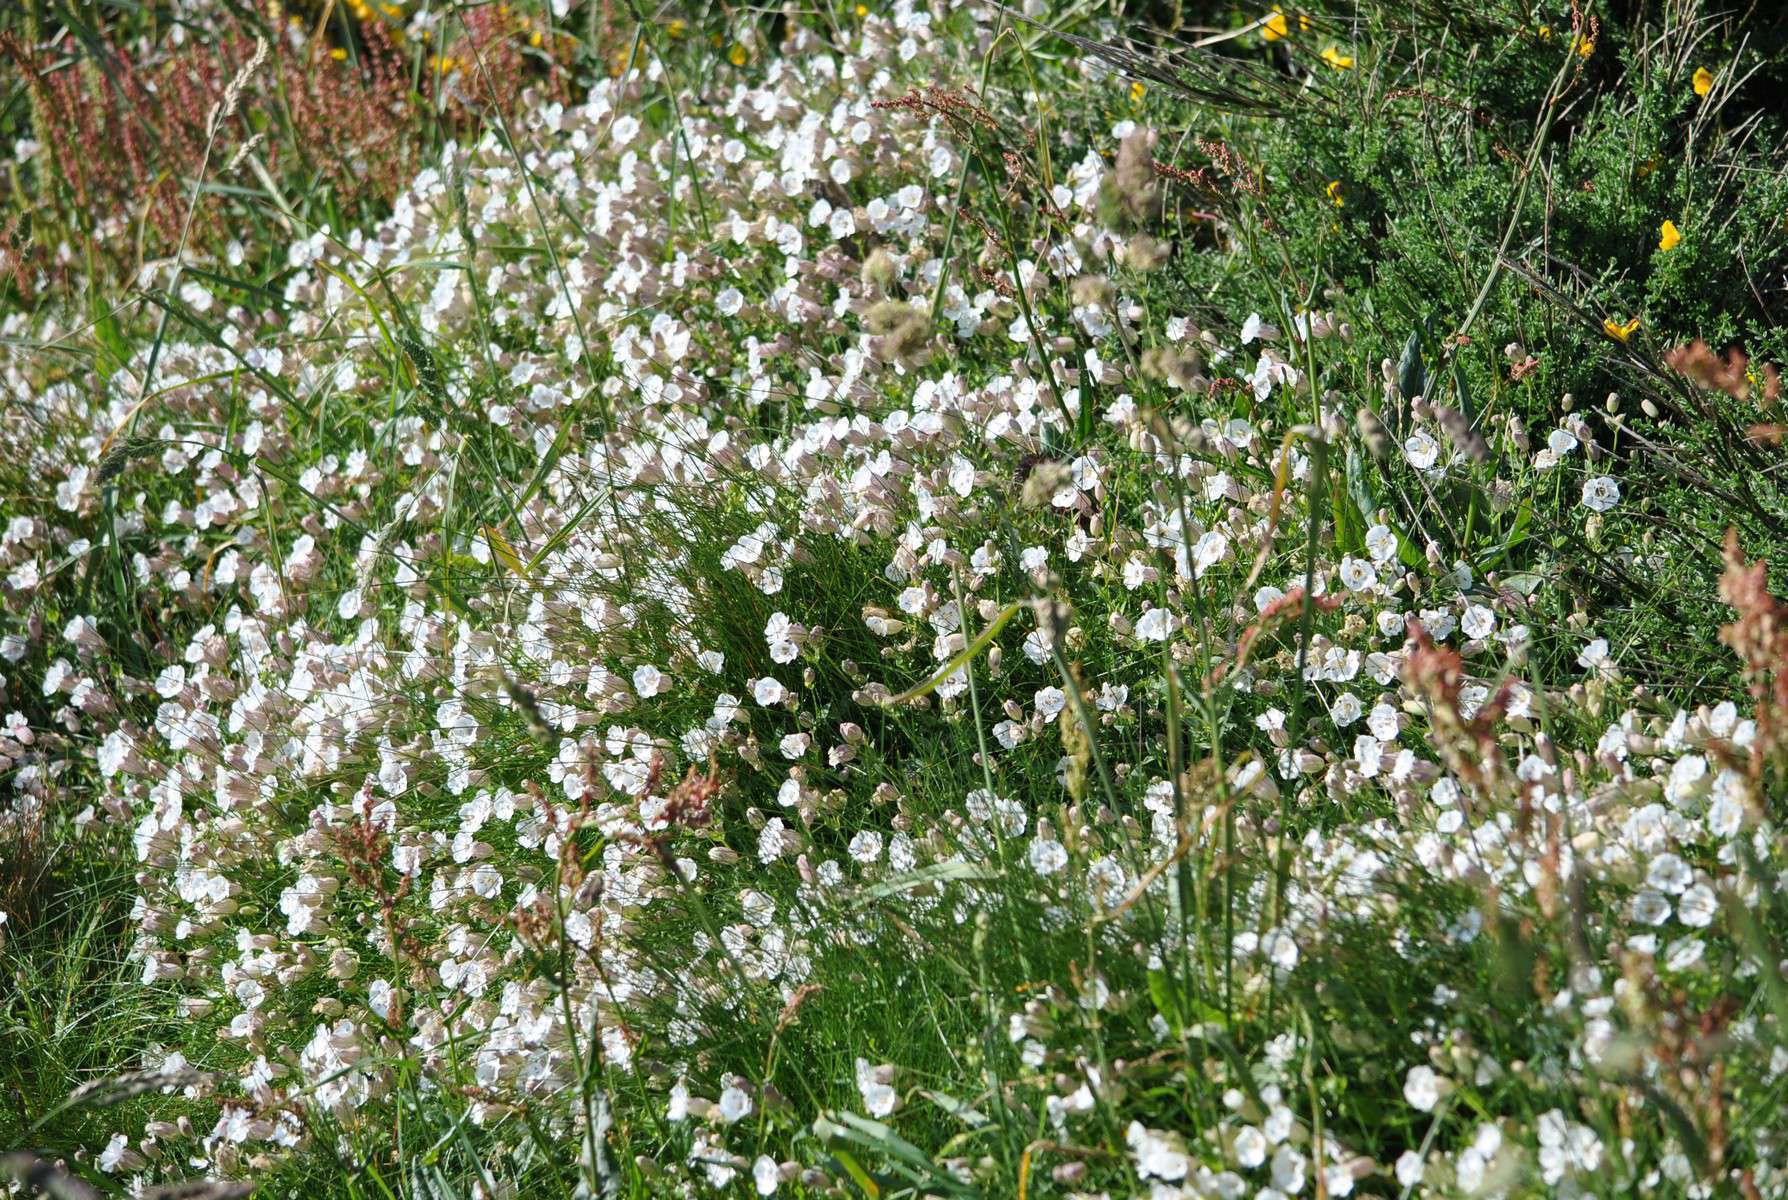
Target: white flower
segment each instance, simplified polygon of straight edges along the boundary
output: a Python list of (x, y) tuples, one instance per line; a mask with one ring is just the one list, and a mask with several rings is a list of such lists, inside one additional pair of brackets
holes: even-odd
[(1365, 545), (1368, 553), (1374, 562), (1381, 565), (1396, 557), (1399, 545), (1396, 534), (1389, 526), (1382, 524), (1374, 524), (1365, 534)]
[(1330, 710), (1331, 718), (1338, 728), (1345, 728), (1359, 719), (1363, 711), (1363, 705), (1353, 693), (1343, 692), (1336, 699)]
[(1576, 436), (1568, 430), (1561, 427), (1551, 431), (1547, 440), (1547, 447), (1555, 459), (1561, 459), (1568, 455), (1578, 447), (1579, 442)]
[(755, 1188), (758, 1195), (769, 1196), (775, 1193), (780, 1181), (780, 1173), (777, 1163), (767, 1155), (761, 1155), (754, 1161), (752, 1171)]
[(146, 1160), (130, 1148), (128, 1136), (123, 1133), (115, 1133), (99, 1156), (97, 1164), (101, 1171), (115, 1173), (122, 1169), (136, 1171), (146, 1164)]
[(1412, 1189), (1422, 1182), (1425, 1172), (1425, 1165), (1422, 1157), (1416, 1150), (1405, 1150), (1395, 1162), (1395, 1174), (1400, 1185), (1407, 1190)]
[(1288, 1196), (1297, 1195), (1304, 1185), (1307, 1159), (1290, 1145), (1282, 1145), (1274, 1154), (1271, 1165), (1273, 1186)]
[(1617, 482), (1611, 476), (1601, 476), (1588, 479), (1583, 485), (1582, 496), (1583, 505), (1597, 512), (1605, 512), (1611, 509), (1619, 502), (1620, 494)]
[(1349, 555), (1344, 557), (1340, 569), (1340, 577), (1343, 585), (1351, 591), (1365, 591), (1373, 588), (1378, 584), (1377, 572), (1369, 561), (1355, 558)]
[(186, 684), (186, 669), (177, 663), (163, 669), (158, 676), (154, 686), (157, 694), (166, 699), (171, 699), (180, 695)]
[(805, 636), (806, 631), (792, 622), (784, 612), (776, 611), (767, 621), (764, 634), (772, 661), (782, 665), (794, 661), (799, 652), (799, 639)]
[(1196, 545), (1194, 553), (1195, 565), (1195, 575), (1200, 578), (1212, 566), (1224, 560), (1229, 551), (1229, 542), (1227, 536), (1220, 532), (1212, 530), (1202, 535)]
[(1134, 627), (1137, 639), (1146, 642), (1164, 642), (1171, 636), (1178, 624), (1172, 613), (1163, 608), (1154, 608), (1143, 614)]
[(1240, 1129), (1235, 1138), (1232, 1152), (1236, 1163), (1245, 1169), (1251, 1170), (1260, 1166), (1266, 1159), (1268, 1144), (1266, 1137), (1257, 1127), (1250, 1125)]
[(893, 1069), (890, 1065), (873, 1066), (864, 1059), (856, 1058), (856, 1079), (866, 1112), (873, 1117), (883, 1117), (893, 1113), (898, 1101), (898, 1094), (892, 1086)]
[(1404, 443), (1404, 452), (1408, 461), (1419, 470), (1428, 470), (1434, 467), (1439, 457), (1441, 446), (1430, 434), (1423, 430), (1416, 430)]
[(1272, 930), (1266, 934), (1261, 943), (1261, 951), (1275, 967), (1288, 971), (1294, 968), (1299, 960), (1299, 949), (1295, 940), (1289, 935), (1280, 930)]
[(1361, 776), (1368, 779), (1375, 778), (1383, 767), (1383, 750), (1377, 738), (1369, 733), (1356, 738), (1353, 749), (1353, 757), (1357, 764)]
[(1185, 1178), (1191, 1167), (1191, 1161), (1179, 1137), (1175, 1134), (1147, 1129), (1134, 1120), (1126, 1130), (1126, 1142), (1134, 1158), (1138, 1175), (1145, 1179), (1152, 1178), (1175, 1182)]
[(974, 466), (967, 458), (959, 454), (953, 456), (948, 474), (949, 487), (959, 496), (967, 497), (973, 489), (976, 474)]
[(1037, 837), (1031, 842), (1027, 856), (1030, 865), (1039, 875), (1046, 876), (1052, 875), (1066, 865), (1068, 858), (1067, 850), (1061, 843), (1054, 840)]
[(1697, 800), (1709, 790), (1707, 759), (1700, 755), (1685, 755), (1672, 765), (1665, 787), (1665, 796), (1674, 805), (1681, 806)]
[(1660, 925), (1670, 917), (1671, 906), (1668, 900), (1657, 891), (1647, 889), (1639, 892), (1634, 898), (1632, 904), (1632, 918), (1643, 924), (1655, 926)]
[(780, 682), (772, 677), (767, 676), (757, 680), (753, 685), (753, 695), (757, 703), (767, 708), (780, 704), (787, 696), (786, 690)]
[(1065, 707), (1067, 703), (1066, 694), (1061, 688), (1050, 686), (1041, 689), (1035, 693), (1033, 703), (1038, 714), (1046, 721), (1052, 721)]
[(1594, 670), (1610, 662), (1608, 641), (1604, 638), (1596, 638), (1587, 645), (1577, 658), (1577, 665), (1585, 669)]
[(1685, 938), (1672, 943), (1665, 956), (1665, 966), (1672, 971), (1687, 971), (1698, 965), (1705, 957), (1705, 944), (1698, 938)]
[(1294, 367), (1278, 358), (1270, 351), (1264, 351), (1249, 381), (1257, 401), (1263, 402), (1269, 398), (1277, 385), (1296, 389), (1302, 377)]
[(722, 1091), (716, 1107), (719, 1116), (726, 1124), (733, 1124), (751, 1114), (753, 1110), (753, 1103), (750, 1096), (741, 1088), (735, 1084), (729, 1086)]
[(1495, 628), (1495, 616), (1491, 609), (1483, 605), (1474, 604), (1468, 605), (1461, 620), (1461, 628), (1468, 639), (1477, 640), (1489, 637)]
[(1677, 854), (1667, 852), (1654, 857), (1648, 868), (1646, 881), (1649, 886), (1668, 894), (1681, 894), (1693, 881), (1693, 871)]
[(1421, 1112), (1429, 1112), (1433, 1110), (1449, 1087), (1449, 1082), (1426, 1065), (1419, 1065), (1409, 1069), (1406, 1076), (1403, 1092), (1406, 1103)]
[(1704, 928), (1711, 924), (1718, 912), (1718, 898), (1708, 884), (1698, 883), (1687, 889), (1681, 896), (1677, 904), (1678, 916), (1683, 924), (1695, 928)]

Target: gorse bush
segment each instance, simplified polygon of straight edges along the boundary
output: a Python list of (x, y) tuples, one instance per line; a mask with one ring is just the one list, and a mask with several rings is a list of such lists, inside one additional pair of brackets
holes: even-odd
[[(75, 166), (27, 145), (14, 186), (120, 204), (177, 204), (168, 265), (119, 279), (116, 223), (63, 211), (64, 271), (30, 276), (5, 319), (4, 735), (0, 1143), (21, 1186), (81, 1195), (1134, 1197), (1788, 1194), (1779, 1119), (1788, 1042), (1777, 818), (1788, 739), (1788, 616), (1764, 564), (1782, 551), (1778, 310), (1788, 242), (1776, 81), (1782, 29), (1693, 5), (1138, 9), (899, 2), (764, 14), (598, 7), (346, 10), (342, 64), (398, 28), (373, 119), (290, 126), (296, 150), (231, 183), (266, 133), (256, 117), (332, 11), (258, 46), (247, 24), (190, 45), (226, 84), (196, 164), (143, 154)], [(155, 15), (37, 9), (7, 43), (23, 98), (152, 53)], [(457, 30), (478, 47), (457, 64), (434, 32), (435, 84), (421, 86), (420, 32)], [(149, 104), (97, 110), (161, 135), (185, 136)], [(33, 100), (4, 119), (87, 128)]]

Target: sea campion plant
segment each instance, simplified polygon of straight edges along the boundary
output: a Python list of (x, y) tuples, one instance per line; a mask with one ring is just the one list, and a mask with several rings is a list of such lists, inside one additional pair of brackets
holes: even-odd
[[(1780, 231), (1696, 205), (1759, 215), (1780, 196), (1772, 124), (1735, 82), (1777, 60), (1692, 4), (1620, 20), (1591, 5), (1223, 10), (1176, 44), (1165, 13), (901, 1), (780, 14), (563, 11), (530, 27), (545, 45), (596, 14), (630, 37), (618, 70), (592, 45), (576, 94), (540, 90), (428, 149), (373, 121), (402, 187), (365, 223), (286, 216), (265, 267), (233, 271), (199, 242), (100, 325), (50, 307), (5, 317), (4, 768), (0, 898), (9, 1046), (0, 1133), (26, 1186), (218, 1195), (1190, 1197), (1784, 1194), (1788, 996), (1778, 915), (1784, 616), (1762, 558), (1780, 550), (1772, 293), (1696, 295), (1670, 265), (1717, 238), (1759, 278), (1780, 274)], [(1586, 196), (1621, 176), (1628, 200), (1672, 198), (1671, 237), (1622, 238)], [(1697, 148), (1640, 174), (1631, 146), (1672, 122)], [(224, 187), (186, 178), (188, 212), (229, 229)], [(306, 177), (342, 196), (355, 140)], [(452, 10), (467, 32), (512, 15)], [(225, 136), (219, 166), (260, 130)]]

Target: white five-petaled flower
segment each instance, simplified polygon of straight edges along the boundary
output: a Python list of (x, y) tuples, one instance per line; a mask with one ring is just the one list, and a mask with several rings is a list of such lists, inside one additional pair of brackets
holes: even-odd
[(1382, 524), (1374, 524), (1365, 534), (1365, 544), (1367, 551), (1373, 562), (1382, 565), (1397, 556), (1399, 543), (1396, 534), (1389, 526)]
[(1609, 641), (1605, 638), (1595, 638), (1581, 651), (1576, 660), (1577, 665), (1588, 670), (1599, 670), (1611, 665)]
[(1371, 562), (1348, 555), (1343, 558), (1340, 570), (1341, 581), (1348, 590), (1357, 592), (1370, 590), (1378, 584), (1377, 573)]
[(1477, 640), (1488, 637), (1495, 629), (1495, 615), (1487, 606), (1474, 604), (1467, 606), (1461, 620), (1461, 628), (1467, 637), (1473, 640)]
[(1424, 430), (1417, 430), (1406, 439), (1403, 449), (1406, 459), (1417, 469), (1426, 471), (1433, 468), (1438, 461), (1441, 449), (1439, 442), (1430, 434)]
[(1135, 626), (1135, 633), (1138, 640), (1146, 642), (1164, 642), (1172, 635), (1178, 624), (1177, 620), (1171, 612), (1163, 608), (1152, 608), (1139, 618)]
[(1585, 480), (1582, 491), (1582, 504), (1596, 512), (1607, 512), (1619, 502), (1620, 494), (1618, 484), (1611, 476), (1599, 476)]

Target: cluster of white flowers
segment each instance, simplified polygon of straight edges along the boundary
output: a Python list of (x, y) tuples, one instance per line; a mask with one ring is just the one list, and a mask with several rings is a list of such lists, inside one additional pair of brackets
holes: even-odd
[[(685, 1139), (678, 1189), (826, 1185), (810, 1143), (765, 1153), (761, 1128), (790, 1102), (767, 1081), (715, 1070), (707, 1048), (733, 1022), (794, 1023), (829, 961), (924, 956), (926, 930), (1005, 928), (1090, 956), (1011, 1016), (1015, 1104), (1034, 1101), (1067, 1146), (1121, 1111), (1134, 1183), (1154, 1197), (1349, 1195), (1362, 1181), (1472, 1195), (1645, 1179), (1649, 1160), (1553, 1105), (1536, 1120), (1496, 1112), (1496, 1086), (1519, 1069), (1549, 1088), (1687, 1088), (1667, 1064), (1695, 1058), (1662, 1032), (1698, 1018), (1673, 996), (1741, 947), (1724, 932), (1723, 906), (1757, 901), (1745, 861), (1777, 854), (1746, 757), (1760, 733), (1733, 705), (1581, 722), (1619, 682), (1619, 652), (1575, 626), (1578, 680), (1525, 677), (1535, 597), (1464, 561), (1449, 567), (1417, 516), (1362, 511), (1306, 561), (1274, 480), (1312, 473), (1276, 396), (1308, 412), (1303, 340), (1353, 337), (1332, 314), (1200, 330), (1087, 273), (1128, 246), (1097, 214), (1123, 129), (1089, 131), (1052, 199), (1064, 214), (1004, 279), (949, 240), (963, 151), (949, 119), (900, 100), (925, 64), (966, 73), (937, 43), (944, 18), (993, 31), (995, 12), (901, 2), (832, 37), (793, 21), (780, 55), (645, 136), (658, 63), (543, 111), (519, 164), (497, 137), (447, 152), (375, 230), (293, 246), (282, 322), (230, 307), (221, 345), (171, 341), (112, 376), (86, 427), (111, 430), (154, 395), (170, 498), (155, 505), (134, 472), (116, 497), (132, 583), (191, 625), (137, 680), (107, 675), (108, 632), (90, 616), (3, 635), (0, 658), (47, 657), (36, 686), (103, 782), (92, 817), (130, 829), (137, 870), (135, 963), (218, 1043), (210, 1125), (122, 1131), (95, 1153), (102, 1170), (139, 1174), (173, 1158), (232, 1176), (305, 1138), (304, 1114), (378, 1123), (402, 1054), (464, 1091), (478, 1127), (529, 1111), (572, 1129), (582, 1052), (661, 1081), (666, 1115)], [(1445, 982), (1400, 1003), (1401, 1045), (1289, 1015), (1364, 938), (1443, 980), (1505, 920), (1579, 921), (1528, 1022), (1493, 1049)], [(97, 551), (56, 524), (103, 511), (96, 478), (79, 466), (56, 478), (54, 512), (10, 519), (0, 549), (10, 596)], [(1378, 1163), (1342, 1087), (1315, 1094), (1306, 1065), (1323, 1052), (1399, 1078), (1410, 1127), (1438, 1132)], [(1190, 1046), (1220, 1089), (1212, 1123), (1175, 1129), (1153, 1106), (1128, 1119), (1155, 1052)], [(1217, 378), (1185, 418), (1117, 345), (1131, 338), (1200, 347)], [(915, 1088), (883, 1045), (829, 1082), (873, 1119), (897, 1119)], [(22, 806), (68, 767), (40, 750), (49, 733), (14, 713), (0, 740)], [(1164, 664), (1205, 704), (1193, 770), (1174, 771), (1166, 745)], [(1437, 481), (1467, 458), (1438, 421), (1412, 418), (1394, 468)], [(970, 776), (918, 760), (907, 722), (963, 723), (976, 744)], [(1101, 1064), (1086, 1034), (1141, 1014), (1142, 1054)], [(511, 495), (466, 500), (464, 478), (489, 460), (523, 463)], [(1592, 432), (1567, 420), (1528, 465), (1554, 479)], [(1731, 1045), (1763, 1047), (1776, 1016), (1750, 1009), (1719, 1027)], [(410, 306), (428, 345), (394, 349), (381, 303)], [(1597, 518), (1616, 513), (1620, 484), (1596, 474), (1580, 494)], [(1066, 288), (1119, 298), (1056, 312), (1042, 298)], [(44, 403), (77, 412), (84, 394), (62, 384)], [(8, 382), (31, 387), (31, 363), (12, 357)], [(376, 413), (335, 439), (339, 412)], [(690, 893), (713, 921), (688, 928)], [(1231, 1037), (1252, 1022), (1246, 1062)]]

